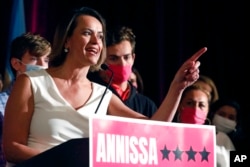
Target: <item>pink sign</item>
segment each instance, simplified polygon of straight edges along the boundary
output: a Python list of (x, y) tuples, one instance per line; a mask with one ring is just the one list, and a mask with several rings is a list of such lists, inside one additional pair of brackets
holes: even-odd
[(106, 116), (104, 117), (94, 117), (90, 119), (90, 167), (140, 167), (138, 166), (149, 167), (155, 166), (164, 167), (168, 166), (171, 167), (215, 167), (215, 130), (214, 126), (204, 125), (199, 125), (175, 123), (134, 119), (110, 116)]

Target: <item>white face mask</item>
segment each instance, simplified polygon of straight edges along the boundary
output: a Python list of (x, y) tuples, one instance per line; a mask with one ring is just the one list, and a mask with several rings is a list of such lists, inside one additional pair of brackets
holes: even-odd
[(236, 125), (236, 121), (231, 120), (223, 117), (217, 114), (215, 114), (213, 119), (212, 122), (216, 127), (216, 130), (219, 131), (226, 133), (229, 133), (235, 130)]

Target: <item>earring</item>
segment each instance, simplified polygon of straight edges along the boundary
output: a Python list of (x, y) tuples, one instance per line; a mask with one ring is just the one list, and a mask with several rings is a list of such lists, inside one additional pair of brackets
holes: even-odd
[(68, 48), (64, 48), (64, 52), (66, 53), (70, 50)]

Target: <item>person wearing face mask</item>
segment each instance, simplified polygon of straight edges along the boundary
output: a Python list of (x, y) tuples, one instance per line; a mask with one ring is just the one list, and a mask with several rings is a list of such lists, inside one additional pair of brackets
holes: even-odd
[[(212, 124), (211, 120), (208, 118), (208, 114), (210, 109), (211, 99), (210, 93), (205, 89), (199, 85), (193, 84), (184, 90), (176, 113), (173, 122), (190, 124), (205, 125), (209, 124), (208, 125)], [(235, 150), (235, 148), (232, 142), (228, 136), (223, 132), (217, 132), (216, 135), (216, 157), (217, 157), (216, 161), (217, 167), (229, 167), (229, 151)]]
[(137, 91), (137, 90), (129, 80), (131, 75), (134, 62), (136, 57), (135, 50), (136, 41), (135, 40), (136, 37), (133, 32), (131, 28), (125, 26), (117, 25), (107, 31), (107, 56), (105, 62), (108, 66), (110, 70), (100, 70), (97, 72), (91, 72), (88, 74), (88, 78), (93, 81), (103, 85), (107, 85), (112, 74), (111, 69), (113, 72), (113, 79), (109, 88), (116, 95), (130, 108), (150, 118), (157, 109), (155, 102), (148, 97)]
[(200, 125), (209, 123), (207, 117), (209, 109), (210, 101), (210, 96), (208, 92), (204, 89), (201, 87), (197, 85), (192, 85), (185, 89), (181, 98), (181, 100), (174, 118), (173, 122), (183, 123), (194, 124), (198, 124)]
[[(36, 70), (47, 68), (48, 68), (49, 62), (49, 55), (51, 51), (51, 43), (46, 39), (38, 34), (34, 34), (30, 32), (27, 32), (17, 37), (13, 40), (11, 44), (10, 55), (10, 60), (11, 68), (13, 75), (13, 76), (17, 77), (22, 73), (27, 71)], [(15, 81), (15, 78), (9, 85), (7, 89), (4, 91), (0, 93), (0, 111), (4, 116), (4, 112), (7, 100), (12, 89), (12, 86)]]
[[(242, 146), (242, 144), (244, 140), (244, 135), (241, 125), (242, 127), (241, 123), (240, 106), (238, 102), (232, 99), (221, 98), (211, 105), (208, 117), (211, 120), (213, 125), (215, 125), (217, 133), (218, 132), (222, 132), (227, 134), (230, 138), (233, 143), (234, 147), (235, 145), (236, 150), (240, 150), (240, 149), (245, 147), (246, 146)], [(221, 143), (225, 143), (222, 138), (220, 141)]]
[[(47, 68), (49, 64), (49, 55), (51, 51), (51, 46), (50, 42), (43, 37), (37, 34), (33, 34), (29, 32), (21, 35), (17, 37), (12, 41), (11, 46), (10, 60), (11, 66), (12, 71), (15, 78), (19, 76), (22, 73), (27, 71), (43, 69), (43, 68)], [(0, 124), (1, 128), (2, 127), (5, 110), (6, 105), (10, 94), (12, 90), (12, 87), (15, 81), (15, 79), (14, 79), (5, 90), (0, 93), (0, 113), (2, 117)], [(0, 147), (0, 166), (5, 166), (6, 162), (5, 157), (3, 153), (2, 147), (2, 132), (1, 130)]]
[(34, 70), (46, 69), (48, 67), (46, 64), (46, 66), (31, 64), (26, 64), (21, 61), (22, 60), (18, 60), (19, 62), (23, 64), (26, 68), (25, 67), (25, 72), (31, 71)]

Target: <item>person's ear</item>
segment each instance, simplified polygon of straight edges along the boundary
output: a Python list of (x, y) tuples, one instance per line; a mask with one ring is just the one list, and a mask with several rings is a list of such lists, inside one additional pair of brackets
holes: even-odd
[(21, 67), (21, 65), (20, 60), (19, 60), (16, 58), (11, 58), (11, 66), (17, 71), (19, 71)]
[(69, 49), (68, 39), (67, 38), (64, 45), (64, 49)]
[(134, 53), (132, 54), (133, 60), (135, 60), (136, 54)]
[(134, 52), (132, 55), (133, 62), (132, 65), (133, 65), (135, 60), (136, 54)]

